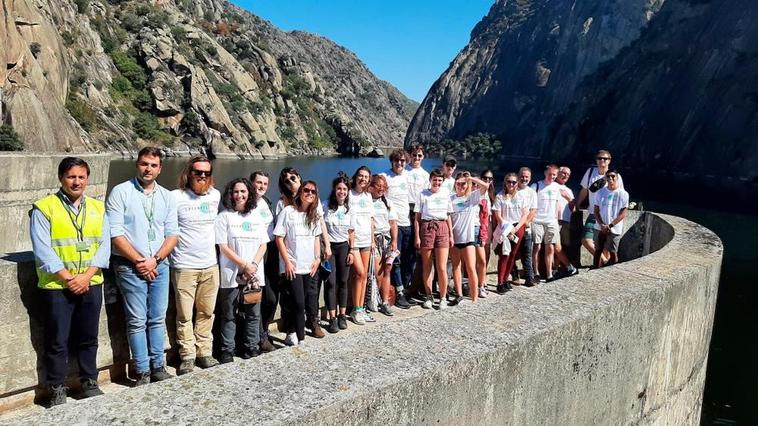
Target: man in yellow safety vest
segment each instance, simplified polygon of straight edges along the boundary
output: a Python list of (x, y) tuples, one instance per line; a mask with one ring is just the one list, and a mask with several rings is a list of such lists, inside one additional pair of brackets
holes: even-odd
[(50, 406), (66, 403), (65, 381), (68, 371), (68, 357), (69, 337), (72, 333), (77, 339), (79, 374), (83, 397), (89, 397), (103, 394), (98, 386), (96, 358), (98, 343), (99, 321), (103, 294), (102, 289), (103, 277), (101, 269), (108, 267), (110, 252), (110, 240), (109, 227), (103, 202), (84, 195), (90, 172), (89, 165), (81, 158), (67, 157), (59, 163), (58, 174), (61, 186), (60, 190), (35, 202), (31, 214), (30, 231), (38, 278), (38, 285), (46, 314), (45, 323), (45, 351), (44, 360), (46, 381), (50, 391)]

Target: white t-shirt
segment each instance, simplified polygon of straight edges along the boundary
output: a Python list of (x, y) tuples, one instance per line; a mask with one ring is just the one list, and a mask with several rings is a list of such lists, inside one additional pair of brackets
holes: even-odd
[[(287, 206), (279, 213), (274, 231), (274, 235), (284, 237), (284, 241), (290, 261), (295, 265), (295, 274), (309, 274), (313, 261), (316, 259), (314, 246), (316, 237), (321, 235), (321, 227), (318, 221), (312, 224), (307, 223), (306, 213), (297, 211), (293, 206)], [(284, 274), (285, 270), (284, 259), (280, 255), (280, 273)]]
[[(249, 262), (253, 261), (258, 249), (270, 241), (267, 231), (272, 217), (267, 204), (261, 199), (255, 209), (244, 215), (236, 211), (226, 210), (218, 214), (215, 223), (215, 244), (225, 244), (243, 259)], [(219, 257), (220, 277), (220, 288), (237, 288), (236, 276), (240, 272), (237, 264), (228, 258), (221, 252)], [(260, 261), (256, 273), (260, 286), (265, 286), (264, 273), (264, 262)]]
[(429, 180), (430, 176), (428, 172), (421, 167), (416, 168), (410, 168), (406, 170), (404, 174), (408, 174), (409, 194), (409, 199), (411, 203), (417, 204), (420, 193), (425, 189), (429, 189)]
[(535, 223), (546, 224), (553, 223), (558, 221), (559, 201), (562, 198), (560, 194), (560, 186), (556, 182), (546, 185), (544, 181), (538, 181), (531, 185), (531, 188), (537, 191), (537, 212), (534, 221)]
[[(614, 192), (605, 187), (596, 192), (596, 201), (599, 208), (600, 216), (603, 223), (608, 224), (618, 216), (621, 210), (628, 207), (629, 201), (629, 195), (624, 189), (619, 187)], [(623, 232), (623, 220), (611, 227), (611, 233), (619, 235)], [(600, 223), (595, 223), (594, 229), (601, 230)]]
[[(339, 205), (336, 210), (327, 209), (324, 219), (326, 224), (328, 234), (330, 243), (334, 243), (347, 242), (349, 237), (349, 230), (353, 229), (352, 226), (352, 210), (346, 210), (345, 205)], [(324, 200), (323, 205), (328, 205), (328, 200)]]
[(389, 234), (391, 228), (390, 221), (399, 221), (393, 205), (388, 209), (384, 202), (379, 198), (373, 199), (374, 215), (374, 234)]
[(214, 222), (217, 215), (221, 196), (219, 191), (211, 187), (205, 195), (198, 195), (189, 189), (185, 190), (178, 189), (171, 191), (172, 196), (177, 205), (179, 232), (178, 242), (170, 257), (170, 265), (175, 268), (184, 269), (205, 269), (217, 264), (215, 247), (214, 228)]
[(451, 194), (450, 197), (452, 208), (452, 212), (451, 216), (452, 224), (453, 239), (455, 244), (474, 242), (476, 239), (475, 226), (479, 225), (479, 203), (481, 200), (481, 192), (478, 190), (474, 190), (467, 196), (460, 197), (455, 194)]
[(501, 192), (496, 195), (495, 201), (492, 207), (492, 211), (500, 211), (503, 222), (509, 224), (514, 224), (519, 222), (524, 211), (529, 209), (528, 201), (526, 197), (519, 197), (518, 194), (510, 199), (506, 200), (504, 192)]
[(381, 174), (386, 177), (388, 188), (386, 197), (397, 216), (397, 226), (410, 226), (410, 205), (411, 199), (409, 191), (410, 187), (408, 181), (409, 173), (405, 171), (401, 174), (396, 174), (392, 169)]
[[(594, 208), (596, 196), (597, 193), (589, 192), (589, 186), (596, 181), (605, 175), (599, 173), (599, 168), (594, 166), (587, 169), (580, 183), (581, 187), (588, 190), (588, 210), (591, 215), (593, 211), (594, 213)], [(619, 173), (618, 178), (618, 184), (620, 189), (624, 189), (623, 179)]]
[(442, 183), (440, 189), (440, 191), (447, 191), (448, 195), (453, 194), (454, 192), (455, 178), (451, 176), (452, 177), (445, 178)]
[(373, 200), (367, 190), (359, 194), (355, 190), (350, 190), (349, 201), (349, 209), (352, 215), (354, 233), (355, 237), (354, 248), (365, 248), (371, 246), (373, 236), (371, 227), (374, 214)]
[(449, 213), (452, 213), (452, 205), (450, 200), (449, 193), (440, 189), (436, 193), (432, 193), (430, 189), (425, 189), (420, 193), (418, 202), (414, 205), (414, 213), (421, 213), (421, 220), (446, 220)]
[[(574, 195), (572, 190), (565, 185), (558, 184), (559, 186), (559, 203), (560, 219), (561, 221), (570, 222), (571, 220), (572, 212), (569, 206), (570, 201), (574, 200)], [(561, 195), (561, 190), (566, 192), (569, 197), (569, 201)]]
[[(537, 193), (528, 186), (522, 189), (518, 189), (517, 193), (517, 197), (523, 198), (525, 204), (529, 210), (536, 209), (538, 208)], [(530, 230), (530, 223), (525, 227)]]

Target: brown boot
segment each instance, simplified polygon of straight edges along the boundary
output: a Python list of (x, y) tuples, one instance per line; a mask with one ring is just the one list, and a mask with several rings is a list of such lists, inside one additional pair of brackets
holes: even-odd
[(325, 334), (321, 327), (320, 328), (319, 322), (316, 320), (311, 322), (311, 326), (310, 327), (312, 332), (312, 336), (316, 338), (322, 338), (326, 335)]

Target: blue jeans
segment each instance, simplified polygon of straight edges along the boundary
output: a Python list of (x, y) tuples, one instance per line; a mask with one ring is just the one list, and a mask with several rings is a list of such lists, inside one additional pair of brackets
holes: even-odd
[(416, 261), (416, 253), (413, 232), (413, 227), (409, 226), (398, 226), (398, 242), (397, 246), (400, 254), (394, 261), (391, 273), (391, 277), (392, 285), (396, 288), (402, 288), (407, 289), (411, 284)]
[(169, 269), (168, 262), (163, 262), (157, 266), (158, 275), (154, 281), (150, 282), (143, 279), (137, 272), (133, 264), (124, 258), (114, 257), (112, 261), (117, 285), (122, 293), (127, 323), (127, 335), (129, 344), (137, 373), (150, 372), (151, 368), (156, 369), (164, 366), (164, 336), (166, 331), (165, 318), (168, 305), (169, 285)]

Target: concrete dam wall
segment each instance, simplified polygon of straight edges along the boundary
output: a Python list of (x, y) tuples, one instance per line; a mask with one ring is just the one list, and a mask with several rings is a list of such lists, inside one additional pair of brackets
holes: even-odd
[[(493, 295), (484, 301), (371, 327), (350, 335), (336, 334), (320, 340), (309, 338), (304, 346), (281, 349), (263, 356), (92, 399), (73, 402), (15, 422), (22, 423), (194, 423), (421, 424), (584, 424), (591, 423), (614, 424), (639, 423), (698, 424), (723, 250), (719, 237), (703, 227), (681, 218), (645, 212), (630, 216), (621, 245), (623, 263), (532, 288), (518, 288), (504, 296)], [(40, 309), (35, 306), (33, 265), (29, 253), (5, 255), (0, 271), (3, 275), (0, 308), (0, 398), (10, 398), (37, 385), (41, 352)], [(123, 371), (127, 354), (117, 298), (107, 299), (101, 318), (99, 366)]]

